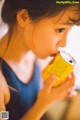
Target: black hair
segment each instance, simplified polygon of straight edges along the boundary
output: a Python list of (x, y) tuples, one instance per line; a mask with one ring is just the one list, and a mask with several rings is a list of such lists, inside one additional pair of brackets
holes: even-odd
[[(57, 0), (5, 0), (3, 5), (2, 12), (2, 17), (3, 21), (10, 25), (15, 23), (16, 21), (16, 16), (18, 11), (22, 9), (26, 9), (28, 12), (29, 16), (32, 20), (36, 20), (45, 16), (45, 17), (50, 16), (48, 17), (54, 16), (60, 12), (68, 7), (69, 7), (73, 4), (63, 4), (65, 5), (61, 4), (57, 4), (56, 1)], [(80, 5), (78, 5), (79, 10), (77, 11), (80, 11)]]

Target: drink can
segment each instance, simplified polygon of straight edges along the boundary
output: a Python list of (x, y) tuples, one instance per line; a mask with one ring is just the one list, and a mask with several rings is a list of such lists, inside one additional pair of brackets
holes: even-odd
[(59, 85), (63, 82), (65, 81), (65, 80), (68, 76), (74, 69), (74, 67), (76, 63), (75, 59), (68, 53), (64, 51), (60, 51), (62, 52), (59, 52), (56, 56), (48, 65), (42, 72), (42, 76), (45, 82), (52, 74), (55, 74), (58, 78), (58, 79), (54, 84), (53, 86), (55, 87)]

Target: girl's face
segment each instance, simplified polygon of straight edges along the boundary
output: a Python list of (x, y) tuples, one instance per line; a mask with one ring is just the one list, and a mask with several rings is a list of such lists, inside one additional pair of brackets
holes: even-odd
[[(45, 18), (41, 20), (36, 23), (32, 23), (26, 24), (24, 31), (24, 37), (27, 47), (35, 53), (35, 55), (36, 55), (40, 58), (46, 58), (47, 56), (51, 56), (57, 53), (58, 52), (58, 48), (61, 47), (62, 47), (66, 46), (67, 34), (70, 29), (73, 25), (73, 24), (70, 20), (69, 22), (69, 17), (73, 19), (77, 19), (78, 16), (75, 13), (75, 11), (73, 11), (71, 13), (71, 9), (69, 9), (64, 13), (62, 12), (56, 16), (52, 18)], [(71, 8), (74, 9), (76, 8)]]

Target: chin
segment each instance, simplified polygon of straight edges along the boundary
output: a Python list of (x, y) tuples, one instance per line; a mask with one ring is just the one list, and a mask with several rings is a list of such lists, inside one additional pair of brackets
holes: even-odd
[(37, 57), (41, 59), (45, 59), (49, 56), (39, 56)]
[(35, 55), (39, 58), (41, 59), (45, 59), (50, 56), (48, 55)]
[(48, 55), (51, 57), (53, 57), (59, 53), (59, 51), (56, 51), (55, 53)]

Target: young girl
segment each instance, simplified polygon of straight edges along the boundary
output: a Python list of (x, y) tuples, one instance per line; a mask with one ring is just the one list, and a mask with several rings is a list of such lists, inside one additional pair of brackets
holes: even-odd
[[(39, 120), (42, 116), (47, 110), (51, 104), (57, 101), (65, 98), (72, 94), (72, 88), (74, 84), (74, 78), (73, 72), (70, 79), (69, 76), (64, 83), (63, 83), (59, 86), (55, 88), (52, 87), (55, 82), (58, 78), (54, 75), (50, 76), (51, 77), (47, 80), (42, 89), (40, 89), (40, 71), (38, 66), (36, 63), (36, 56), (43, 59), (49, 56), (53, 56), (58, 53), (58, 48), (60, 47), (64, 47), (66, 44), (67, 33), (74, 24), (78, 25), (78, 23), (80, 20), (80, 5), (60, 5), (56, 4), (56, 0), (43, 0), (45, 1), (39, 0), (5, 0), (3, 5), (2, 12), (2, 17), (3, 21), (7, 23), (9, 25), (9, 29), (6, 35), (1, 39), (0, 46), (0, 58), (1, 62), (0, 81), (0, 111), (9, 111), (9, 119), (12, 120)], [(34, 52), (35, 56), (31, 53)]]

